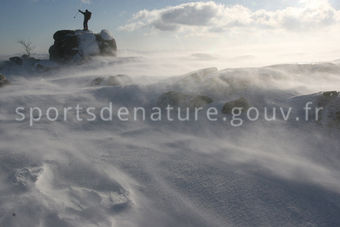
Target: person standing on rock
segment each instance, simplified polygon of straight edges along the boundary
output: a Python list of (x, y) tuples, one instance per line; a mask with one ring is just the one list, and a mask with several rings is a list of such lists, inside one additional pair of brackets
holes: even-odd
[(84, 20), (83, 25), (84, 29), (82, 30), (87, 31), (88, 31), (88, 21), (91, 19), (92, 13), (86, 9), (86, 11), (84, 12), (80, 10), (78, 11), (84, 15)]

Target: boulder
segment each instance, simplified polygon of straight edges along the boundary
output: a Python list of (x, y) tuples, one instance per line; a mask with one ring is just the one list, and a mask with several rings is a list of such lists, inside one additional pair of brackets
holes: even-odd
[(0, 87), (4, 86), (5, 85), (9, 84), (9, 82), (6, 77), (1, 74), (0, 75)]
[(60, 30), (53, 35), (54, 43), (49, 49), (50, 59), (51, 60), (64, 63), (68, 62), (72, 62), (82, 60), (92, 56), (105, 55), (115, 56), (116, 54), (117, 48), (115, 40), (106, 29), (102, 31), (98, 34), (94, 34), (93, 32), (89, 31), (75, 30), (77, 31), (69, 30)]
[(117, 75), (108, 77), (106, 81), (106, 85), (111, 86), (118, 86), (130, 84), (132, 81), (132, 80), (129, 76), (121, 74), (119, 74)]
[(317, 102), (318, 106), (323, 107), (325, 107), (327, 105), (339, 96), (339, 92), (335, 91), (326, 91), (328, 92), (323, 92), (322, 95), (319, 96)]
[(248, 102), (245, 98), (242, 97), (238, 99), (230, 102), (225, 103), (222, 109), (222, 113), (227, 114), (232, 114), (233, 109), (236, 108), (242, 108), (242, 112), (248, 110), (248, 109), (250, 106)]
[(96, 35), (96, 39), (100, 50), (100, 53), (103, 55), (109, 55), (116, 56), (117, 46), (115, 40), (111, 34), (106, 30), (102, 30), (101, 33)]
[(192, 97), (190, 105), (192, 107), (197, 107), (195, 108), (202, 107), (213, 102), (213, 98), (212, 100), (211, 98), (207, 96), (203, 96), (199, 95), (200, 96), (196, 96)]
[(316, 122), (323, 126), (340, 128), (340, 92), (336, 91), (324, 91), (326, 92), (321, 92), (313, 94), (300, 96), (292, 98), (292, 104), (295, 105), (295, 108), (300, 111), (301, 117), (305, 117), (306, 112), (303, 107), (309, 102), (311, 103), (311, 109), (308, 113), (308, 118), (310, 122)]
[(166, 108), (168, 106), (174, 107), (189, 108), (195, 108), (202, 107), (213, 102), (213, 101), (210, 97), (206, 96), (196, 95), (190, 95), (174, 91), (170, 91), (163, 94), (158, 98), (157, 105), (162, 108)]
[(105, 79), (104, 77), (99, 77), (95, 78), (95, 79), (91, 81), (91, 86), (97, 86), (102, 85), (102, 84)]
[(100, 86), (98, 85), (107, 86), (124, 86), (132, 83), (132, 79), (129, 76), (121, 74), (117, 74), (119, 75), (110, 76), (106, 78), (102, 77), (95, 78), (91, 83), (92, 86)]
[(317, 96), (317, 103), (318, 107), (322, 107), (323, 109), (322, 108), (320, 119), (318, 119), (321, 123), (332, 127), (333, 126), (337, 127), (340, 126), (340, 92), (334, 91), (326, 91), (328, 92), (323, 92), (321, 95)]

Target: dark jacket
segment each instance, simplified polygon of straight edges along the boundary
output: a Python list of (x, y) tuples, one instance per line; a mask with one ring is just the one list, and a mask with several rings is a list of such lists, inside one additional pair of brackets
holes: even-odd
[(84, 12), (80, 10), (78, 11), (83, 14), (85, 18), (85, 20), (90, 20), (92, 15), (92, 13), (91, 12), (87, 10)]

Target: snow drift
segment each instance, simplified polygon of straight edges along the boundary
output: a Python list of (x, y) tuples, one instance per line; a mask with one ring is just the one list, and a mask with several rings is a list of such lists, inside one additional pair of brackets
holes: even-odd
[[(301, 225), (338, 226), (340, 209), (339, 102), (340, 67), (339, 63), (291, 64), (252, 68), (232, 68), (220, 70), (213, 68), (186, 72), (192, 66), (192, 55), (165, 63), (157, 60), (157, 55), (127, 55), (116, 58), (95, 58), (87, 64), (61, 68), (42, 73), (36, 72), (20, 74), (15, 70), (1, 69), (11, 83), (0, 88), (0, 226), (221, 226), (259, 226)], [(221, 111), (224, 105), (242, 97), (251, 106), (292, 107), (296, 114), (289, 122), (284, 120), (247, 122), (240, 127), (233, 127), (222, 120), (225, 114), (219, 112), (220, 120), (213, 122), (206, 120), (182, 122), (120, 121), (116, 119), (109, 122), (98, 120), (93, 122), (77, 121), (73, 111), (66, 122), (61, 119), (50, 123), (45, 116), (31, 128), (28, 121), (16, 121), (15, 109), (19, 106), (27, 108), (37, 106), (45, 110), (49, 107), (80, 106), (106, 107), (110, 101), (114, 107), (125, 106), (153, 107), (161, 100), (168, 102), (169, 97), (187, 105), (196, 97), (204, 97), (203, 108), (215, 107)], [(302, 109), (308, 100), (325, 108), (321, 121), (296, 121), (295, 117), (304, 117)]]

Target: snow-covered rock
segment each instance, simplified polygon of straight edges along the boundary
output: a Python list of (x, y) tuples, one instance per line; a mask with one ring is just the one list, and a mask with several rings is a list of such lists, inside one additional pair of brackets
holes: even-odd
[(76, 31), (75, 34), (77, 36), (78, 40), (78, 54), (80, 54), (80, 56), (90, 56), (99, 55), (100, 53), (99, 47), (96, 40), (96, 36), (91, 32), (87, 31)]
[(9, 58), (9, 60), (10, 62), (15, 64), (18, 65), (22, 65), (23, 63), (23, 62), (22, 58), (15, 56), (17, 57), (13, 57)]
[(21, 168), (16, 170), (13, 177), (13, 183), (16, 185), (27, 186), (37, 181), (38, 177), (42, 171), (43, 170), (39, 167), (34, 167), (28, 168), (24, 167), (26, 168)]
[(100, 36), (103, 40), (108, 41), (112, 40), (114, 39), (112, 35), (108, 30), (105, 29), (101, 31)]
[(33, 66), (36, 72), (45, 72), (49, 71), (53, 69), (57, 69), (59, 66), (58, 64), (53, 61), (47, 60), (39, 60), (37, 63), (33, 64)]
[(53, 37), (55, 41), (53, 45), (49, 48), (50, 59), (59, 62), (67, 62), (78, 61), (93, 56), (104, 55), (108, 55), (115, 56), (117, 49), (116, 43), (114, 39), (110, 33), (106, 30), (101, 31), (98, 35), (90, 31), (86, 31), (78, 30), (75, 31), (71, 30), (60, 30), (55, 33)]
[(91, 83), (92, 86), (123, 86), (128, 85), (132, 83), (132, 79), (129, 76), (121, 74), (117, 74), (119, 75), (110, 76), (106, 78), (102, 77), (98, 77), (94, 79)]
[(9, 58), (9, 60), (3, 62), (0, 69), (2, 73), (7, 75), (9, 77), (12, 75), (26, 74), (45, 73), (54, 69), (58, 69), (60, 66), (57, 62), (45, 59), (39, 59), (26, 55), (22, 55), (21, 57), (17, 56)]
[(168, 106), (174, 107), (189, 108), (195, 108), (202, 107), (213, 102), (213, 101), (210, 97), (206, 96), (198, 95), (191, 95), (178, 92), (174, 91), (170, 91), (161, 95), (158, 99), (157, 105), (160, 107), (165, 108)]
[[(306, 105), (309, 101), (311, 109), (308, 113), (308, 118), (315, 120), (322, 125), (330, 127), (340, 127), (340, 92), (334, 91), (327, 91), (325, 92), (320, 92), (315, 94), (299, 96), (295, 97), (291, 99), (291, 104), (295, 104), (298, 108)], [(304, 117), (305, 112), (304, 109), (301, 113), (301, 117)], [(319, 109), (321, 111), (315, 111)]]
[(246, 111), (250, 106), (248, 102), (245, 98), (244, 99), (243, 97), (236, 100), (229, 102), (225, 103), (222, 109), (222, 113), (227, 114), (232, 114), (234, 108), (240, 108), (241, 111)]
[(317, 99), (317, 104), (318, 106), (323, 108), (322, 112), (321, 113), (322, 115), (320, 121), (324, 124), (328, 126), (334, 127), (339, 127), (340, 125), (340, 92), (334, 91), (330, 91), (328, 92), (323, 92)]
[(104, 29), (105, 30), (102, 30), (100, 34), (96, 34), (96, 38), (100, 51), (101, 54), (104, 55), (111, 55), (115, 56), (116, 55), (117, 47), (115, 40), (112, 35), (109, 31)]

